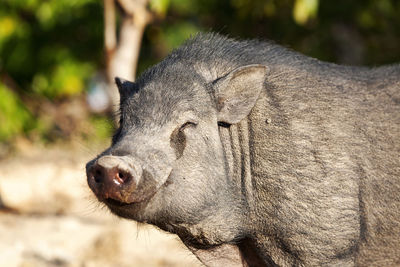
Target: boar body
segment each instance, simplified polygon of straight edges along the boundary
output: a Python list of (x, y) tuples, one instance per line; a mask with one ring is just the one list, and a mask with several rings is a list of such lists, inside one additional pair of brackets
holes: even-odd
[(121, 97), (121, 123), (110, 148), (87, 164), (88, 183), (100, 201), (104, 202), (114, 213), (120, 216), (155, 225), (162, 229), (178, 235), (183, 241), (206, 265), (294, 266), (383, 266), (400, 264), (400, 65), (371, 68), (341, 66), (316, 60), (271, 43), (255, 41), (237, 41), (212, 34), (202, 34), (188, 41), (161, 62), (148, 70), (134, 83), (117, 79)]

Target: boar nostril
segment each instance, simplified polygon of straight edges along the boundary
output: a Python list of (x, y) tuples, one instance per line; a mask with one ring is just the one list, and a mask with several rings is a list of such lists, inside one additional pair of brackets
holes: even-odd
[(118, 173), (117, 171), (114, 177), (115, 181), (120, 184), (125, 183), (129, 180), (129, 175), (126, 174), (120, 171)]
[(126, 168), (119, 166), (125, 164), (117, 159), (100, 158), (94, 165), (90, 167), (89, 171), (88, 176), (93, 186), (95, 186), (97, 189), (102, 188), (101, 190), (109, 190), (106, 188), (113, 188), (114, 185), (120, 186), (130, 184), (131, 181), (134, 180), (134, 175), (129, 168), (124, 169)]
[(96, 183), (100, 183), (102, 182), (102, 178), (103, 174), (101, 170), (100, 169), (96, 169), (94, 173), (94, 180)]

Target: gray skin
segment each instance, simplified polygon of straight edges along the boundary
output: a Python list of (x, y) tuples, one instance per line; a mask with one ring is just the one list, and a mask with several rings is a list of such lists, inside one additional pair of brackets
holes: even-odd
[(188, 41), (161, 62), (148, 70), (134, 83), (116, 78), (121, 96), (121, 118), (120, 125), (109, 148), (87, 164), (88, 184), (99, 200), (107, 205), (113, 213), (123, 217), (150, 224), (178, 235), (203, 263), (209, 266), (390, 266), (400, 264), (400, 65), (369, 68), (341, 66), (316, 60), (268, 42), (250, 41), (237, 41), (213, 34), (201, 34)]

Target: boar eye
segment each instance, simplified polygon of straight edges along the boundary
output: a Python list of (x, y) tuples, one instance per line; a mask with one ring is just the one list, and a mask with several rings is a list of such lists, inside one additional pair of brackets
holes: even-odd
[(181, 126), (176, 128), (172, 133), (170, 137), (170, 144), (173, 149), (174, 149), (176, 156), (177, 160), (178, 159), (183, 155), (183, 152), (186, 146), (186, 137), (184, 131), (187, 128), (191, 127), (195, 127), (198, 123), (190, 122), (186, 122)]
[(231, 125), (231, 124), (224, 122), (218, 122), (218, 126), (225, 128), (229, 128)]
[(183, 131), (185, 129), (189, 127), (193, 127), (197, 126), (197, 123), (188, 121), (189, 122), (185, 122), (180, 128), (179, 131)]

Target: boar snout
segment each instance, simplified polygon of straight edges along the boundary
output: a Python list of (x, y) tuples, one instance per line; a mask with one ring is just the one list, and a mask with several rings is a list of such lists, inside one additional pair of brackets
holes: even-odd
[(100, 200), (115, 200), (124, 203), (130, 203), (134, 201), (132, 197), (138, 185), (142, 175), (142, 170), (139, 164), (133, 164), (132, 160), (128, 161), (125, 157), (111, 156), (110, 155), (99, 157), (96, 161), (88, 163), (87, 168), (87, 172), (88, 184), (91, 189)]

